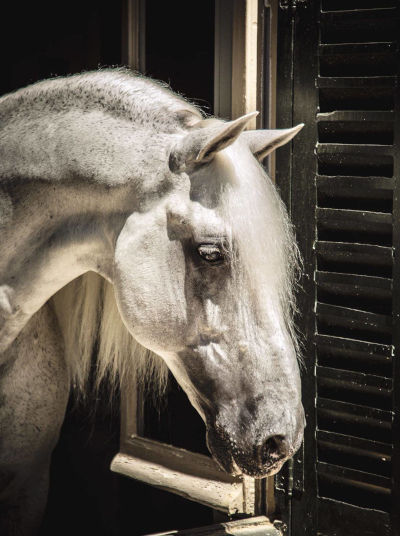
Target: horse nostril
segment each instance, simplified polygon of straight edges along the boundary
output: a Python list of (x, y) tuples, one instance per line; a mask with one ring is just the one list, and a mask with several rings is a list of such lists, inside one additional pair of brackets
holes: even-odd
[(273, 463), (283, 458), (287, 455), (287, 451), (286, 442), (284, 436), (280, 435), (276, 435), (268, 438), (265, 442), (261, 447), (260, 452), (261, 456), (261, 461), (263, 465)]

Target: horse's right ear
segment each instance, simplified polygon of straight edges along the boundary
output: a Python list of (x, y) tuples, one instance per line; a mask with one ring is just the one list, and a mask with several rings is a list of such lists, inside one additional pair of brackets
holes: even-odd
[(217, 120), (205, 120), (198, 122), (188, 134), (178, 142), (178, 143), (171, 151), (169, 159), (169, 166), (172, 172), (176, 173), (184, 171), (189, 164), (202, 164), (210, 161), (214, 158), (215, 154), (231, 144), (236, 140), (251, 119), (259, 113), (254, 112), (245, 115), (233, 121), (225, 122)]
[(269, 154), (279, 147), (287, 143), (304, 127), (303, 122), (295, 127), (287, 129), (265, 130), (253, 130), (244, 132), (240, 138), (243, 139), (247, 142), (250, 149), (254, 156), (260, 161), (261, 161)]

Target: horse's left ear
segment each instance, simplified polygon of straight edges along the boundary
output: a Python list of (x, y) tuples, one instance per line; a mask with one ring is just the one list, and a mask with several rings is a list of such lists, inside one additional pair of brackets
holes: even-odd
[(252, 112), (232, 121), (224, 122), (217, 120), (205, 120), (198, 122), (188, 134), (172, 149), (169, 159), (169, 166), (172, 172), (177, 172), (183, 171), (188, 164), (202, 164), (211, 161), (217, 153), (234, 142), (242, 132), (250, 120), (258, 114), (258, 112)]
[(247, 142), (250, 149), (256, 158), (261, 161), (269, 154), (279, 147), (287, 143), (303, 128), (304, 124), (303, 123), (289, 129), (267, 130), (254, 130), (243, 132), (240, 137)]

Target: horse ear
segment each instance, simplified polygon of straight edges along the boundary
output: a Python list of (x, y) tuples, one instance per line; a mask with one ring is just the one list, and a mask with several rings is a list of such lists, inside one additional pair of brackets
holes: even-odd
[(209, 162), (214, 158), (215, 154), (234, 142), (242, 132), (250, 120), (258, 114), (258, 112), (252, 112), (232, 121), (226, 122), (222, 122), (215, 120), (204, 120), (197, 123), (193, 128), (173, 149), (170, 154), (169, 161), (169, 166), (172, 172), (177, 172), (184, 171), (187, 165), (191, 163), (197, 164)]
[(255, 130), (243, 132), (241, 135), (241, 139), (243, 139), (247, 142), (250, 149), (256, 158), (261, 161), (269, 154), (279, 147), (287, 143), (303, 128), (304, 124), (303, 123), (289, 129), (267, 130)]

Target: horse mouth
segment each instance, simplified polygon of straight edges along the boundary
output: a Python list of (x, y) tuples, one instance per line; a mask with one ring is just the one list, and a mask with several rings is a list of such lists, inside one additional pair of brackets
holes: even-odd
[[(207, 445), (214, 459), (221, 469), (233, 476), (245, 475), (255, 478), (262, 478), (273, 475), (280, 471), (283, 465), (292, 454), (262, 463), (256, 457), (250, 456), (246, 456), (242, 453), (232, 452), (232, 449), (212, 433), (208, 430), (207, 437)], [(294, 455), (295, 450), (292, 451)]]
[(287, 461), (287, 457), (271, 464), (266, 464), (262, 467), (260, 467), (255, 463), (248, 462), (245, 464), (239, 461), (238, 464), (230, 453), (223, 456), (217, 456), (213, 453), (213, 458), (219, 466), (222, 469), (233, 476), (246, 475), (255, 478), (263, 478), (274, 475), (280, 471), (283, 465)]

